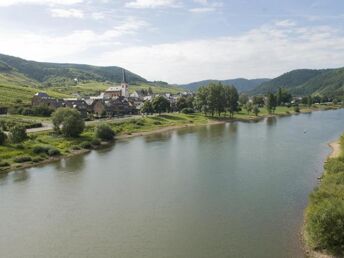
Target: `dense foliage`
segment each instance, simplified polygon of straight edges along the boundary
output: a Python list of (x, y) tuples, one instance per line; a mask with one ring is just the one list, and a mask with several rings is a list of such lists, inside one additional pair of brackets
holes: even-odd
[(217, 84), (213, 83), (207, 86), (201, 87), (197, 92), (194, 103), (195, 107), (198, 111), (204, 112), (206, 114), (210, 113), (212, 117), (217, 113), (220, 117), (221, 113), (229, 112), (232, 117), (238, 110), (238, 106), (239, 96), (237, 91), (235, 87), (231, 86), (224, 86), (220, 83)]
[[(306, 214), (306, 230), (308, 237), (308, 241), (313, 248), (321, 250), (325, 250), (333, 254), (340, 255), (344, 255), (344, 157), (342, 153), (342, 156), (337, 158), (332, 158), (327, 161), (325, 165), (325, 175), (319, 187), (311, 194), (310, 201)], [(344, 146), (344, 135), (341, 139), (342, 150)]]
[(54, 131), (57, 133), (61, 133), (65, 136), (70, 137), (76, 137), (80, 135), (83, 131), (85, 127), (85, 123), (81, 115), (77, 110), (69, 108), (59, 108), (53, 113), (52, 117), (52, 121), (54, 126)]
[(26, 128), (25, 127), (16, 125), (10, 129), (10, 133), (11, 141), (14, 143), (19, 143), (25, 141), (28, 137), (26, 132)]
[(97, 126), (95, 132), (95, 136), (100, 139), (107, 141), (110, 141), (114, 139), (115, 133), (111, 127), (109, 125), (105, 124), (101, 124)]
[(315, 95), (331, 97), (331, 98), (335, 97), (336, 98), (340, 97), (342, 99), (344, 96), (344, 68), (340, 68), (338, 69), (310, 70), (308, 69), (295, 70), (284, 74), (270, 81), (263, 83), (251, 91), (250, 92), (251, 95), (264, 94), (271, 92), (276, 93), (280, 87), (288, 90), (292, 95), (305, 96), (310, 95), (315, 96)]
[(154, 112), (161, 114), (161, 113), (165, 112), (169, 112), (170, 110), (170, 103), (165, 97), (161, 96), (156, 96), (152, 101), (152, 105)]

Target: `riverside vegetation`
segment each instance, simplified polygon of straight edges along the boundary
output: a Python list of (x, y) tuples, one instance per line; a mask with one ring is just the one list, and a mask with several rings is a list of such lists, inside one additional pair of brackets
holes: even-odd
[(344, 254), (344, 134), (340, 139), (341, 154), (337, 157), (329, 158), (324, 165), (325, 172), (319, 185), (310, 196), (310, 202), (307, 208), (305, 216), (305, 230), (304, 235), (307, 246), (316, 251), (319, 251), (342, 257)]

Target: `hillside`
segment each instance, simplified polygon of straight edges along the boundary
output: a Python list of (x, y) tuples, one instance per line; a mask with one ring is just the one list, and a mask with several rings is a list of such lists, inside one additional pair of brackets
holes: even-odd
[[(116, 83), (122, 82), (122, 68), (114, 66), (108, 67), (102, 67), (79, 64), (67, 64), (49, 63), (30, 61), (23, 59), (6, 55), (0, 54), (0, 105), (10, 106), (15, 104), (20, 98), (22, 103), (29, 104), (32, 97), (37, 91), (45, 91), (50, 95), (56, 97), (69, 97), (76, 93), (82, 96), (95, 95)], [(183, 89), (160, 82), (150, 82), (140, 76), (129, 71), (126, 71), (127, 79), (130, 85), (129, 91), (133, 91), (142, 88), (147, 89), (151, 87), (155, 93), (169, 92), (172, 93), (181, 92)], [(75, 78), (79, 79), (76, 84)]]
[(336, 69), (328, 69), (316, 70), (306, 69), (294, 70), (290, 72), (284, 74), (267, 82), (263, 83), (254, 89), (249, 92), (251, 95), (264, 94), (271, 92), (277, 92), (278, 88), (284, 88), (288, 89), (291, 94), (296, 95), (304, 96), (305, 95), (315, 95), (338, 96), (344, 96), (344, 68), (340, 68)]
[(270, 80), (271, 79), (254, 79), (250, 80), (242, 78), (236, 78), (238, 79), (220, 80), (205, 80), (182, 85), (179, 86), (188, 90), (195, 91), (199, 88), (199, 87), (208, 85), (210, 83), (215, 82), (220, 82), (225, 85), (234, 85), (240, 93), (241, 92), (245, 92), (253, 89), (259, 85)]

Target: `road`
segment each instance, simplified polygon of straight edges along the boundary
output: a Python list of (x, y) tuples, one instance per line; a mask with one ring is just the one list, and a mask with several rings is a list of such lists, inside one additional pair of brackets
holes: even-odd
[[(133, 116), (129, 116), (117, 118), (105, 119), (101, 119), (90, 121), (86, 121), (85, 124), (86, 126), (95, 125), (102, 122), (106, 121), (107, 122), (111, 121), (112, 122), (122, 122), (128, 120), (143, 117), (140, 115), (135, 115)], [(53, 129), (53, 124), (50, 122), (45, 122), (42, 122), (43, 127), (27, 129), (26, 132), (29, 133), (33, 133), (40, 132), (49, 131)]]

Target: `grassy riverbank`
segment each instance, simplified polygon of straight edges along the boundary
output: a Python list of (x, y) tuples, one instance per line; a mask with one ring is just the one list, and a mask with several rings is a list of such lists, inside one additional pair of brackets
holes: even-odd
[[(95, 126), (100, 123), (105, 123), (109, 124), (116, 134), (116, 139), (130, 137), (174, 129), (186, 126), (205, 125), (211, 123), (216, 123), (228, 121), (258, 121), (269, 115), (266, 110), (262, 108), (259, 116), (248, 114), (244, 111), (237, 113), (234, 118), (230, 118), (228, 114), (220, 117), (211, 117), (200, 114), (180, 114), (176, 113), (150, 116), (138, 118), (134, 118), (123, 121), (116, 121), (116, 119), (91, 122), (79, 138), (66, 138), (55, 134), (51, 131), (47, 131), (37, 132), (29, 134), (29, 139), (20, 144), (14, 144), (8, 143), (4, 146), (0, 146), (0, 172), (5, 173), (15, 169), (32, 166), (52, 161), (62, 157), (80, 154), (109, 143), (102, 143), (94, 137)], [(273, 115), (281, 116), (294, 114), (295, 112), (293, 108), (282, 107), (278, 107)], [(338, 106), (315, 106), (311, 109), (307, 108), (301, 108), (300, 112), (309, 112), (313, 110), (320, 110), (338, 108)], [(14, 121), (25, 119), (23, 117), (13, 116)], [(11, 118), (6, 117), (7, 120)], [(50, 122), (45, 120), (44, 122)]]
[(331, 144), (333, 151), (324, 165), (324, 172), (320, 184), (310, 195), (310, 201), (305, 214), (305, 224), (303, 234), (307, 252), (310, 257), (343, 257), (344, 253), (344, 134), (339, 141)]

